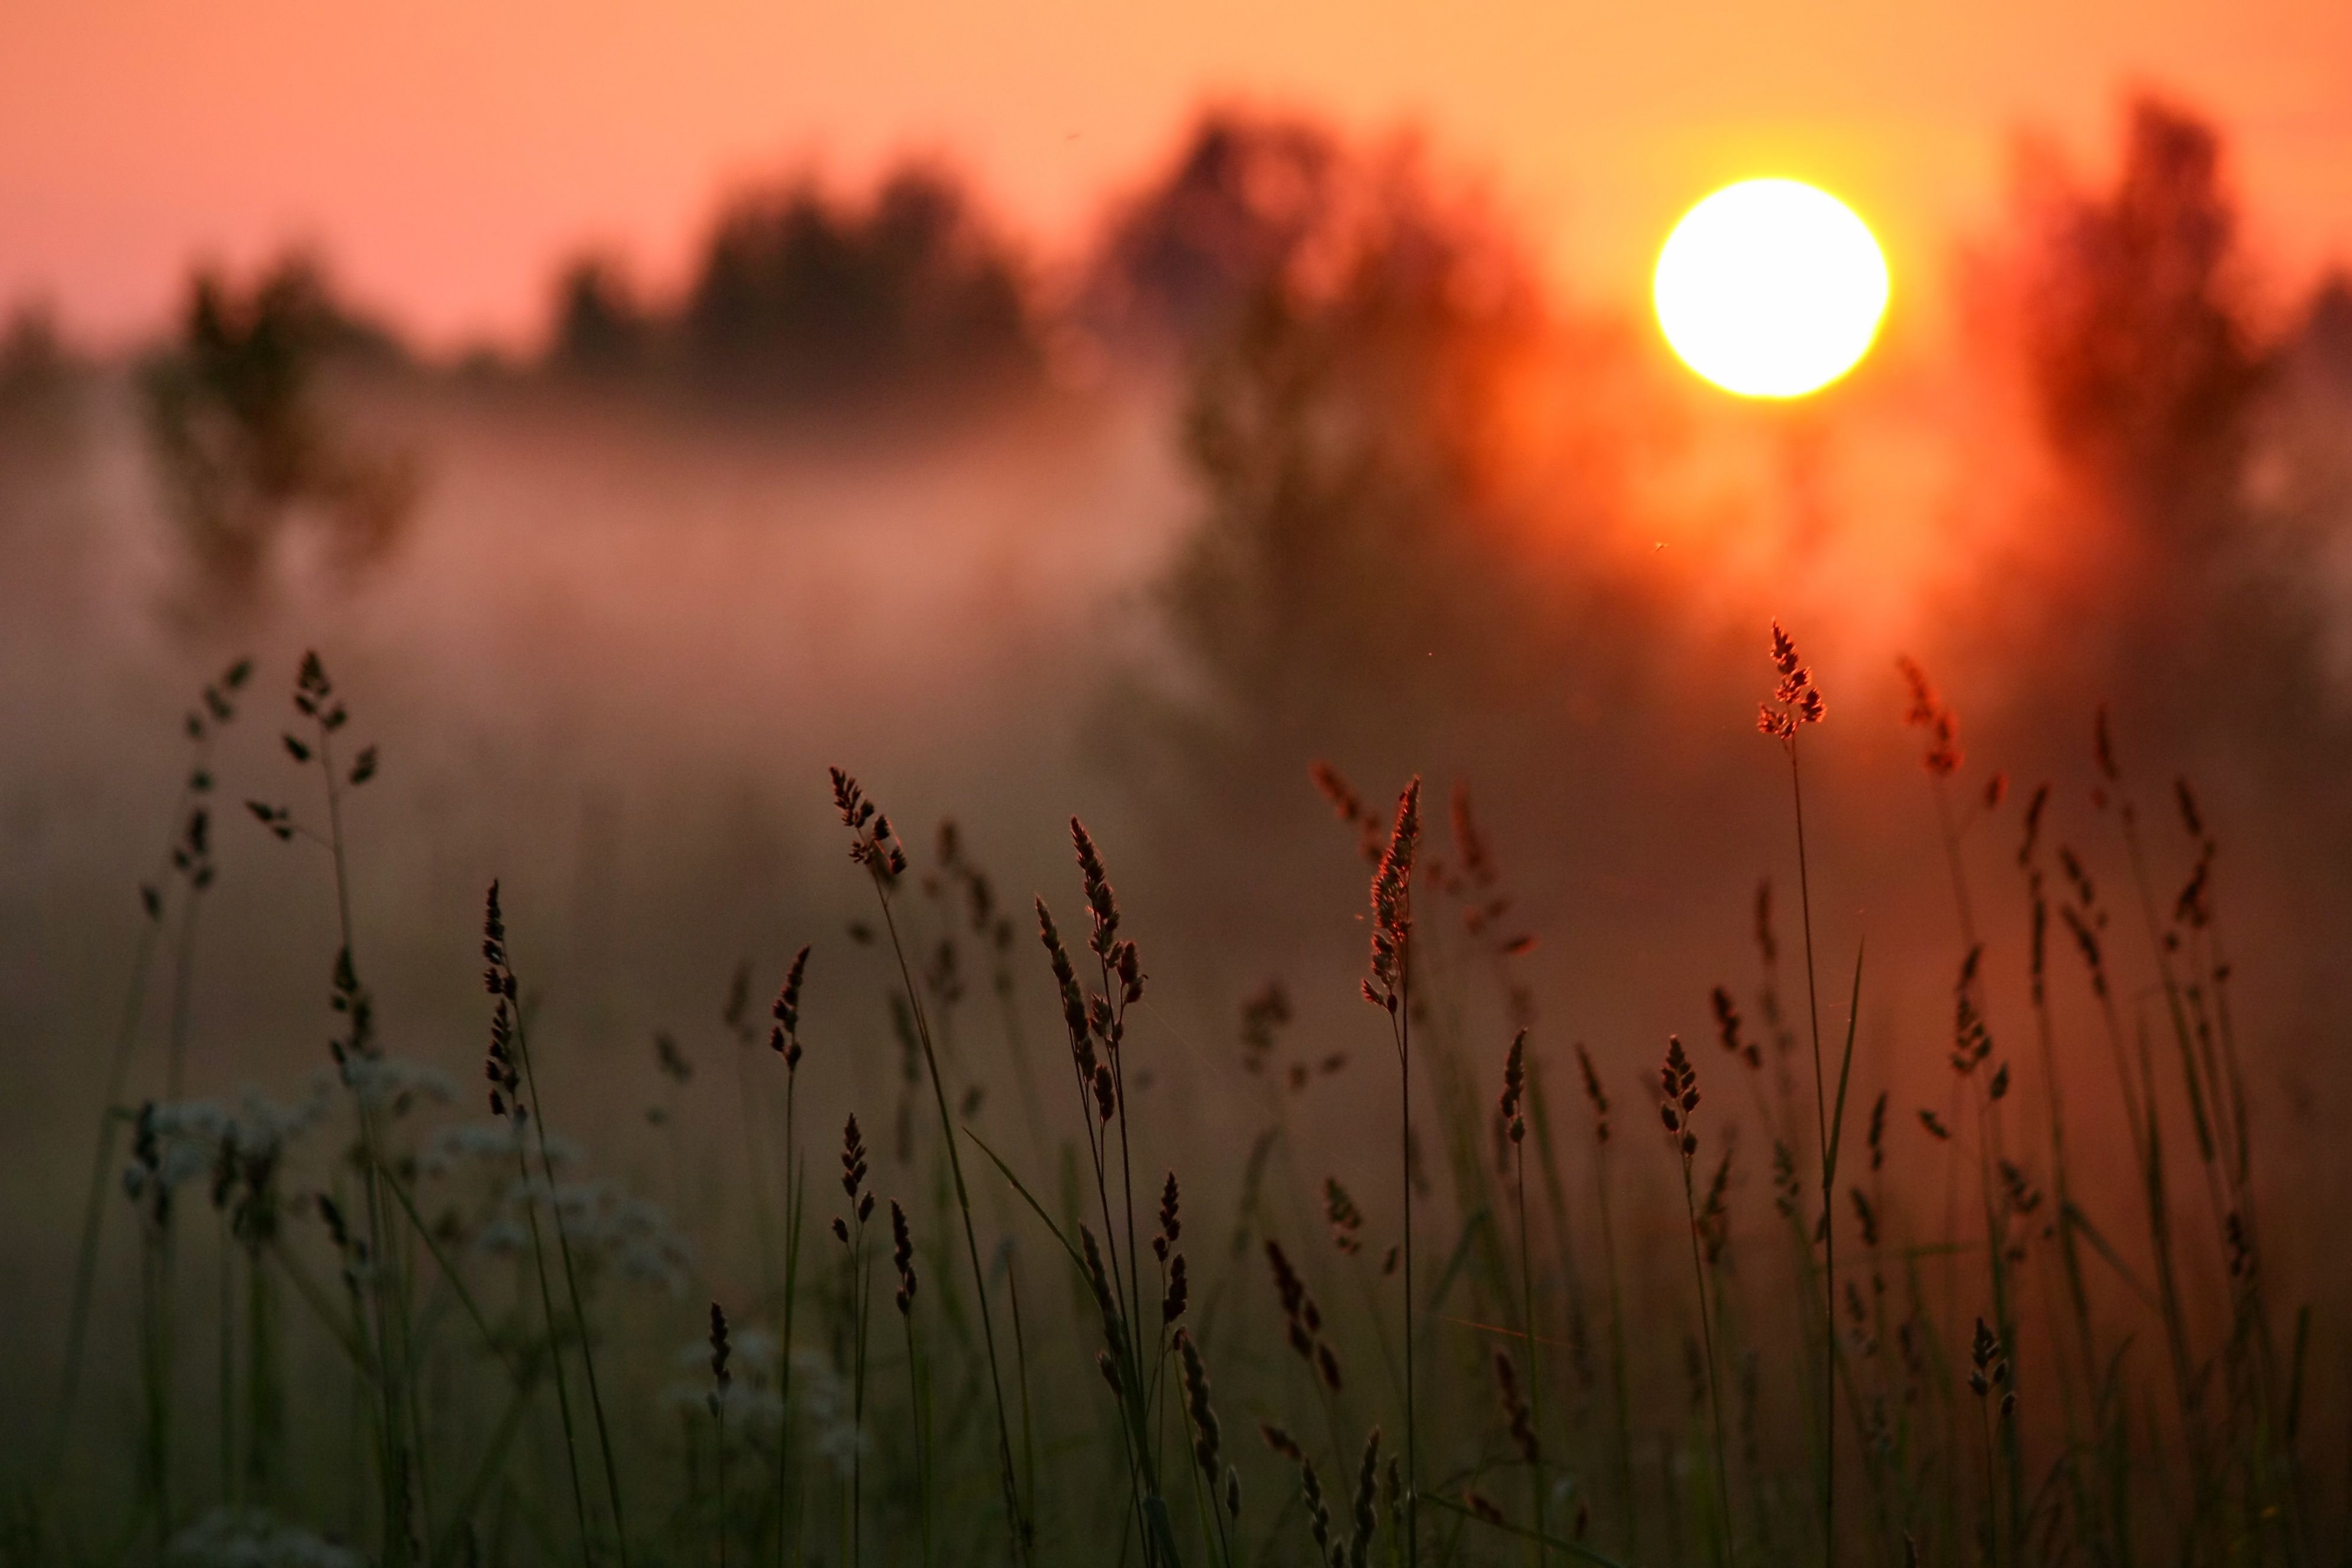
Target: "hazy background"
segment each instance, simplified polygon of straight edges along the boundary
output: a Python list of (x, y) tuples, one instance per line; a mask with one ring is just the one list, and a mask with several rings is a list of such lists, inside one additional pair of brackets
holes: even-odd
[[(827, 1102), (893, 1096), (900, 1063), (823, 769), (852, 768), (920, 852), (950, 814), (1014, 911), (1018, 979), (1041, 1027), (1046, 993), (1021, 913), (1032, 889), (1070, 901), (1066, 815), (1096, 828), (1155, 981), (1142, 1045), (1175, 1127), (1202, 1133), (1240, 1093), (1239, 1004), (1276, 976), (1300, 1003), (1303, 1053), (1373, 1045), (1355, 994), (1364, 871), (1306, 775), (1324, 757), (1383, 802), (1411, 772), (1470, 788), (1536, 947), (1539, 1052), (1585, 1039), (1631, 1089), (1670, 1029), (1704, 1038), (1710, 985), (1753, 985), (1753, 896), (1768, 875), (1794, 933), (1785, 765), (1753, 728), (1770, 618), (1794, 630), (1831, 703), (1804, 745), (1826, 991), (1869, 938), (1861, 1046), (1868, 1092), (1937, 1103), (1962, 941), (1895, 654), (1918, 656), (1960, 713), (1965, 761), (1966, 864), (2002, 1032), (2026, 1040), (2020, 804), (2050, 780), (2045, 842), (2077, 848), (2104, 893), (2133, 1011), (2154, 972), (2090, 739), (2107, 702), (2166, 915), (2195, 858), (2171, 800), (2186, 776), (2221, 837), (2220, 895), (2274, 1185), (2341, 1182), (2323, 1129), (2352, 1109), (2343, 1062), (2352, 674), (2352, 298), (2328, 265), (2352, 250), (2352, 23), (2336, 7), (1905, 17), (1861, 6), (1770, 24), (1731, 5), (1597, 16), (1217, 11), (1108, 26), (1076, 10), (698, 11), (660, 22), (416, 5), (395, 22), (290, 7), (21, 9), (0, 26), (0, 298), (20, 300), (0, 382), (0, 1296), (26, 1324), (56, 1321), (114, 1017), (185, 753), (179, 716), (232, 657), (260, 661), (220, 747), (211, 893), (188, 991), (191, 1092), (292, 1083), (322, 1061), (333, 895), (316, 852), (271, 841), (240, 802), (316, 803), (278, 743), (296, 661), (319, 648), (383, 769), (351, 810), (358, 936), (392, 1050), (442, 1067), (469, 1108), (483, 1027), (474, 957), (483, 883), (504, 877), (518, 965), (544, 1003), (572, 1120), (608, 1169), (655, 1172), (653, 1031), (722, 1064), (719, 1012), (739, 960), (760, 998), (811, 940), (810, 1070)], [(1767, 172), (1813, 177), (1852, 200), (1890, 243), (1897, 303), (1880, 352), (1832, 392), (1788, 408), (1733, 403), (1667, 363), (1642, 307), (1646, 260), (1675, 214), (1719, 181)], [(2290, 1300), (2334, 1291), (2308, 1205), (2274, 1249)], [(53, 1336), (26, 1332), (0, 1360), (0, 1402), (47, 1389)], [(2062, 932), (2050, 958), (2067, 1036), (2091, 1050), (2095, 1016)], [(162, 1000), (151, 1003), (133, 1094), (155, 1092)], [(1464, 1026), (1499, 1058), (1500, 1017)]]

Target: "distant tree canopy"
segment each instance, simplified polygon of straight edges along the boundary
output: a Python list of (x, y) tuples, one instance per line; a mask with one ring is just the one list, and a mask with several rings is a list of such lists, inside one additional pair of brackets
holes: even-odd
[(891, 172), (865, 204), (838, 201), (808, 178), (738, 197), (719, 214), (685, 296), (666, 311), (639, 308), (613, 267), (593, 260), (575, 264), (560, 282), (553, 360), (562, 369), (606, 373), (665, 369), (700, 389), (736, 397), (795, 403), (945, 394), (1034, 379), (1043, 362), (1038, 324), (1010, 248), (980, 216), (960, 184), (938, 169), (912, 163)]
[(559, 278), (551, 360), (561, 370), (593, 376), (637, 372), (647, 367), (654, 346), (654, 325), (635, 301), (619, 267), (601, 257), (583, 257), (567, 267)]
[[(1533, 375), (1560, 369), (1559, 341), (1520, 248), (1473, 203), (1450, 199), (1411, 145), (1355, 149), (1299, 122), (1218, 115), (1205, 120), (1163, 180), (1131, 203), (1114, 225), (1090, 289), (1097, 319), (1186, 350), (1181, 445), (1202, 497), (1200, 521), (1159, 586), (1168, 628), (1186, 659), (1184, 691), (1157, 710), (1242, 778), (1269, 763), (1268, 751), (1408, 743), (1400, 729), (1557, 686), (1562, 670), (1597, 674), (1607, 660), (1561, 661), (1538, 652), (1574, 633), (1559, 585), (1531, 563), (1521, 455), (1508, 448), (1513, 401)], [(1578, 475), (1538, 503), (1555, 519), (1603, 504)], [(1578, 590), (1598, 601), (1610, 591), (1598, 574)]]
[(1227, 332), (1272, 282), (1291, 273), (1307, 253), (1347, 235), (1355, 204), (1368, 197), (1368, 172), (1328, 129), (1305, 119), (1213, 110), (1203, 117), (1164, 174), (1115, 212), (1087, 281), (1079, 310), (1096, 330), (1114, 340), (1161, 347), (1199, 343)]
[(2220, 140), (2211, 127), (2175, 106), (2143, 98), (2129, 109), (2119, 170), (2110, 189), (2086, 189), (2048, 163), (2030, 172), (2020, 193), (2027, 244), (2016, 284), (2019, 337), (2045, 434), (2056, 453), (2139, 528), (2178, 535), (2225, 527), (2237, 494), (2252, 409), (2264, 379), (2263, 352), (2247, 319), (2235, 205), (2222, 177)]
[(2203, 746), (2234, 765), (2339, 773), (2352, 737), (2326, 644), (2342, 641), (2338, 559), (2352, 510), (2342, 452), (2344, 366), (2352, 366), (2352, 307), (2340, 282), (2323, 286), (2296, 320), (2267, 331), (2252, 303), (2261, 280), (2242, 242), (2221, 137), (2211, 126), (2179, 107), (2146, 97), (2129, 105), (2113, 175), (2088, 181), (2045, 156), (2026, 165), (2019, 183), (2015, 230), (1979, 304), (1977, 338), (2010, 355), (2057, 480), (2032, 575), (2002, 570), (1987, 602), (2032, 618), (2020, 632), (2037, 651), (2034, 690), (2106, 693), (2184, 759)]
[(1260, 280), (1224, 334), (1200, 350), (1183, 409), (1182, 449), (1202, 488), (1206, 511), (1165, 586), (1174, 627), (1224, 697), (1276, 711), (1344, 691), (1455, 684), (1497, 643), (1494, 613), (1507, 598), (1507, 570), (1499, 553), (1488, 440), (1507, 359), (1522, 343), (1528, 301), (1507, 291), (1482, 297), (1459, 286), (1465, 270), (1507, 265), (1478, 236), (1446, 232), (1431, 213), (1410, 210), (1315, 285), (1282, 273)]
[(265, 596), (275, 557), (289, 530), (301, 525), (316, 531), (333, 564), (349, 570), (379, 557), (394, 541), (415, 497), (415, 475), (408, 459), (357, 449), (335, 430), (317, 394), (317, 372), (335, 354), (387, 354), (390, 340), (340, 308), (313, 266), (290, 257), (241, 291), (215, 272), (201, 271), (193, 280), (176, 339), (149, 363), (143, 381), (148, 427), (171, 510), (194, 561), (199, 612), (241, 612)]
[(47, 395), (67, 374), (67, 356), (52, 317), (45, 308), (28, 305), (15, 311), (0, 333), (0, 408)]
[(2303, 346), (2316, 368), (2338, 387), (2352, 388), (2352, 277), (2336, 271), (2329, 275), (2315, 290), (2306, 312), (2302, 333)]

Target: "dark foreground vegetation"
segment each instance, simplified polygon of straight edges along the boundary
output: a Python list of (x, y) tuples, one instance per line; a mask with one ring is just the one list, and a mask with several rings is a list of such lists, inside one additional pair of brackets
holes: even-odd
[[(2095, 841), (2056, 841), (2047, 789), (1958, 793), (1958, 721), (1916, 665), (1910, 708), (1965, 929), (1979, 900), (2022, 901), (2022, 950), (1969, 943), (1951, 988), (1944, 1094), (1906, 1104), (1854, 1070), (1867, 955), (1816, 951), (1805, 836), (1806, 742), (1831, 715), (1817, 674), (1775, 625), (1754, 744), (1786, 763), (1796, 897), (1759, 891), (1751, 981), (1713, 991), (1714, 1038), (1601, 1055), (1548, 1029), (1519, 963), (1535, 943), (1465, 795), (1372, 805), (1328, 767), (1314, 775), (1369, 881), (1360, 1026), (1307, 1046), (1277, 985), (1247, 1000), (1232, 1049), (1183, 1063), (1129, 1032), (1152, 984), (1098, 845), (1073, 818), (1074, 883), (1023, 907), (1003, 899), (950, 825), (915, 850), (852, 776), (831, 777), (849, 876), (871, 883), (871, 913), (848, 936), (887, 955), (892, 1043), (804, 1031), (803, 1007), (838, 970), (819, 941), (771, 960), (778, 988), (763, 1016), (747, 967), (725, 1001), (724, 1070), (663, 1036), (648, 1139), (698, 1071), (728, 1071), (743, 1146), (723, 1191), (692, 1188), (677, 1147), (669, 1204), (616, 1179), (564, 1134), (566, 1108), (594, 1091), (534, 1023), (530, 902), (489, 884), (481, 934), (482, 1076), (470, 1089), (386, 1048), (351, 919), (346, 813), (380, 755), (315, 655), (296, 674), (278, 795), (235, 803), (210, 772), (213, 736), (274, 699), (240, 663), (188, 715), (189, 768), (152, 882), (96, 1134), (59, 1397), (43, 1472), (12, 1496), (8, 1551), (20, 1562), (1599, 1563), (2334, 1561), (2347, 1500), (2309, 1448), (2343, 1413), (2310, 1374), (2329, 1322), (2271, 1291), (2260, 1170), (2225, 931), (2225, 862), (2191, 789), (2127, 776), (2099, 715)], [(187, 957), (230, 815), (283, 842), (287, 875), (331, 878), (341, 925), (322, 994), (323, 1071), (286, 1103), (183, 1101)], [(1255, 1079), (1262, 1110), (1220, 1150), (1179, 1147), (1131, 1091), (1151, 1073), (1228, 1071)], [(139, 1372), (133, 1495), (92, 1511), (70, 1479), (103, 1430), (83, 1396), (91, 1364), (127, 1359)], [(1335, 1145), (1306, 1092), (1350, 1063), (1390, 1079), (1381, 1118), (1341, 1135), (1377, 1186), (1319, 1175)], [(810, 1057), (880, 1049), (904, 1063), (890, 1103), (845, 1105), (800, 1092)], [(2015, 837), (2013, 886), (1971, 887), (1958, 835), (1995, 815)], [(734, 1233), (757, 1260), (730, 1299), (701, 1300), (698, 1252)], [(86, 1333), (96, 1291), (137, 1292), (136, 1343), (97, 1343)], [(131, 1102), (152, 992), (168, 993), (158, 1095)], [(2084, 1182), (2085, 1129), (2126, 1141), (2128, 1181)], [(136, 1278), (100, 1276), (101, 1232), (136, 1231)], [(1996, 1040), (1989, 997), (2018, 990), (2032, 1028)], [(2054, 993), (2088, 997), (2089, 1033), (2053, 1024)]]

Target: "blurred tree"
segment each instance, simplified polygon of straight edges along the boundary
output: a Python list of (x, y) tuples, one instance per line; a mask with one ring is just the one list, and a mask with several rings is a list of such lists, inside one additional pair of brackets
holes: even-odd
[[(2326, 665), (2331, 624), (2344, 620), (2338, 581), (2341, 421), (2316, 396), (2324, 379), (2297, 370), (2295, 345), (2266, 338), (2256, 327), (2254, 266), (2243, 248), (2218, 132), (2186, 110), (2145, 97), (2128, 106), (2118, 167), (2108, 183), (2084, 183), (2046, 156), (2026, 166), (2019, 189), (2019, 239), (1989, 295), (2010, 317), (1979, 322), (1983, 339), (2013, 344), (2042, 440), (2061, 484), (2031, 576), (2003, 567), (1979, 615), (1996, 617), (2029, 604), (2038, 623), (2003, 630), (2036, 650), (2034, 689), (2072, 714), (2086, 691), (2113, 697), (2127, 729), (2189, 772), (2253, 768), (2278, 799), (2298, 799), (2352, 758), (2352, 717)], [(2307, 349), (2320, 350), (2343, 308), (2322, 294), (2310, 315)]]
[(148, 425), (170, 507), (194, 560), (198, 613), (250, 612), (266, 594), (275, 553), (289, 529), (299, 523), (318, 531), (333, 563), (349, 570), (376, 559), (394, 542), (413, 504), (417, 476), (409, 458), (352, 450), (334, 433), (316, 392), (317, 371), (332, 355), (383, 357), (395, 351), (387, 337), (358, 322), (336, 305), (314, 267), (298, 258), (283, 262), (242, 294), (214, 272), (194, 278), (177, 340), (147, 367), (144, 381)]
[(615, 265), (601, 257), (584, 256), (569, 266), (559, 279), (555, 321), (551, 356), (556, 370), (590, 378), (624, 375), (646, 370), (653, 350), (654, 324), (635, 300), (626, 280)]
[(16, 309), (0, 339), (0, 409), (18, 407), (50, 398), (68, 377), (68, 360), (53, 318), (45, 307), (32, 303)]
[(0, 543), (14, 538), (44, 508), (33, 499), (46, 485), (81, 462), (86, 425), (80, 415), (77, 369), (58, 332), (53, 317), (44, 305), (19, 306), (0, 333)]
[(2316, 369), (2336, 385), (2352, 390), (2352, 277), (2339, 271), (2330, 273), (2315, 289), (2305, 317), (2301, 346)]
[(1204, 115), (1168, 172), (1116, 212), (1080, 295), (1079, 319), (1096, 333), (1121, 346), (1162, 349), (1202, 344), (1227, 334), (1271, 280), (1288, 273), (1303, 250), (1344, 230), (1343, 209), (1358, 193), (1361, 172), (1329, 131), (1307, 120), (1218, 110)]
[(811, 180), (740, 197), (720, 214), (681, 319), (684, 354), (698, 381), (730, 392), (807, 401), (883, 394), (928, 396), (1027, 380), (1041, 367), (1041, 353), (1016, 266), (1002, 241), (982, 224), (960, 185), (937, 169), (909, 164), (891, 174), (862, 211), (831, 203)]
[(1532, 329), (1529, 301), (1511, 288), (1479, 297), (1456, 287), (1467, 267), (1505, 265), (1469, 236), (1446, 233), (1420, 214), (1370, 243), (1324, 287), (1285, 274), (1264, 279), (1225, 337), (1200, 353), (1184, 402), (1183, 452), (1205, 496), (1202, 521), (1163, 586), (1173, 628), (1223, 706), (1284, 727), (1302, 712), (1379, 692), (1385, 705), (1410, 706), (1416, 695), (1496, 678), (1513, 615), (1512, 575), (1497, 517), (1491, 423), (1508, 361)]
[[(1563, 573), (1539, 557), (1537, 538), (1576, 553), (1575, 527), (1611, 507), (1601, 470), (1577, 466), (1561, 484), (1534, 484), (1516, 405), (1540, 377), (1585, 384), (1605, 374), (1604, 359), (1567, 351), (1518, 249), (1476, 204), (1440, 190), (1412, 143), (1360, 152), (1300, 123), (1223, 116), (1208, 120), (1161, 184), (1131, 205), (1107, 246), (1094, 287), (1164, 340), (1195, 331), (1182, 401), (1182, 452), (1201, 491), (1201, 517), (1158, 589), (1183, 676), (1120, 695), (1234, 780), (1288, 771), (1319, 750), (1402, 758), (1443, 727), (1608, 680), (1637, 643), (1617, 639), (1610, 574), (1590, 555)], [(1572, 418), (1534, 433), (1544, 462), (1562, 451)]]
[(2220, 141), (2211, 127), (2179, 108), (2143, 97), (2129, 110), (2120, 170), (2111, 190), (2085, 190), (2050, 162), (2029, 168), (2021, 194), (2030, 246), (2017, 284), (2021, 342), (2044, 434), (2060, 458), (2135, 532), (2174, 548), (2197, 549), (2230, 527), (2265, 364), (2246, 317), (2244, 273), (2234, 203), (2222, 179)]

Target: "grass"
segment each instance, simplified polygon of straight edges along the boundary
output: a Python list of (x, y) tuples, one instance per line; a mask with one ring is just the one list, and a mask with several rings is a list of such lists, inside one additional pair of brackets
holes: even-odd
[[(564, 1043), (533, 1029), (495, 884), (485, 910), (487, 1124), (383, 1049), (352, 929), (367, 901), (346, 851), (374, 751), (341, 759), (344, 704), (315, 658), (299, 672), (291, 758), (318, 775), (322, 821), (257, 803), (268, 836), (323, 851), (335, 884), (333, 1098), (305, 1116), (216, 1112), (172, 1101), (188, 1028), (184, 1002), (154, 1030), (143, 999), (192, 917), (213, 856), (257, 852), (189, 826), (212, 787), (201, 745), (244, 677), (216, 681), (142, 926), (105, 1090), (44, 1468), (11, 1499), (5, 1563), (247, 1560), (397, 1563), (1253, 1564), (1851, 1563), (2322, 1565), (2347, 1523), (2344, 1485), (2324, 1479), (2315, 1437), (2344, 1427), (2326, 1304), (2273, 1301), (2254, 1107), (2222, 936), (2219, 839), (2184, 783), (2171, 846), (2143, 820), (2104, 716), (2092, 737), (2100, 801), (2063, 842), (2046, 788), (2016, 813), (2022, 938), (1978, 927), (1969, 836), (2003, 811), (2003, 788), (1956, 812), (1957, 719), (1914, 669), (1937, 835), (1962, 928), (1947, 1103), (1906, 1110), (1856, 1064), (1859, 958), (1838, 1043), (1818, 1004), (1797, 735), (1823, 713), (1817, 686), (1777, 627), (1764, 731), (1787, 747), (1797, 824), (1811, 1042), (1781, 1021), (1764, 910), (1761, 1040), (1716, 988), (1725, 1066), (1700, 1071), (1676, 1040), (1656, 1076), (1657, 1041), (1579, 1041), (1541, 1021), (1495, 858), (1456, 794), (1450, 847), (1424, 831), (1417, 779), (1378, 818), (1333, 771), (1318, 772), (1371, 873), (1364, 996), (1383, 1016), (1396, 1072), (1377, 1127), (1334, 1124), (1327, 1097), (1361, 1039), (1297, 1038), (1281, 989), (1247, 999), (1229, 1061), (1137, 1040), (1149, 977), (1095, 836), (1070, 821), (1084, 933), (1037, 904), (1039, 947), (1016, 942), (959, 832), (921, 867), (845, 772), (833, 797), (874, 904), (907, 1053), (937, 1116), (871, 1155), (848, 1119), (839, 1218), (810, 1196), (800, 1138), (804, 995), (851, 967), (791, 956), (761, 1054), (742, 972), (729, 1000), (742, 1174), (688, 1216), (698, 1246), (562, 1137), (546, 1103), (592, 1093)], [(116, 1291), (137, 1305), (135, 1415), (102, 1421), (85, 1378), (95, 1302)], [(1230, 1073), (1241, 1118), (1202, 1147), (1145, 1075)], [(953, 1030), (960, 944), (979, 947), (1003, 1019), (1003, 1072)], [(673, 1046), (646, 1086), (669, 1110), (637, 1164), (678, 1174), (677, 1108), (699, 1090)], [(2078, 1130), (2111, 1110), (2129, 1129), (2126, 1191), (2086, 1190)], [(873, 1178), (886, 1182), (898, 1334), (872, 1333)], [(115, 1279), (100, 1267), (126, 1128), (139, 1267)], [(1648, 1092), (1673, 1160), (1619, 1162), (1614, 1120)], [(1045, 1093), (1026, 1042), (1048, 1016), (1062, 1020), (1068, 1087)], [(1994, 1035), (2009, 974), (2034, 1035), (2022, 1053)], [(801, 1267), (811, 1208), (842, 1242), (837, 1270)], [(2132, 892), (2136, 953), (2096, 884), (2109, 863)], [(1570, 1072), (1591, 1114), (1551, 1118), (1542, 1089)], [(761, 1287), (718, 1306), (720, 1259), (751, 1268)], [(1811, 1043), (1813, 1149), (1789, 1077)], [(815, 1036), (807, 1051), (890, 1054), (889, 1041)], [(1951, 1171), (1973, 1172), (1973, 1202), (1943, 1200)], [(709, 1376), (675, 1382), (681, 1345)], [(781, 1170), (768, 1117), (782, 1090)]]

